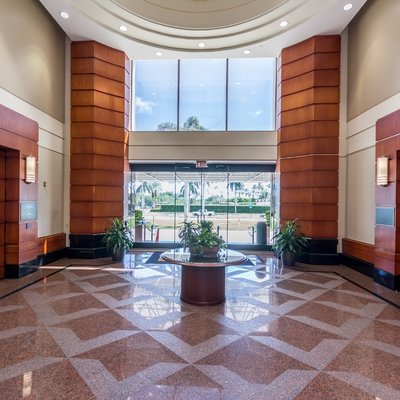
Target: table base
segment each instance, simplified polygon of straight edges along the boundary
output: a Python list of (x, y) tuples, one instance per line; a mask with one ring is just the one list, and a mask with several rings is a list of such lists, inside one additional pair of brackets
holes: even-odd
[(181, 294), (180, 298), (185, 302), (190, 304), (202, 306), (209, 305), (214, 305), (222, 303), (225, 299), (225, 267), (206, 267), (186, 266), (182, 266), (181, 283)]

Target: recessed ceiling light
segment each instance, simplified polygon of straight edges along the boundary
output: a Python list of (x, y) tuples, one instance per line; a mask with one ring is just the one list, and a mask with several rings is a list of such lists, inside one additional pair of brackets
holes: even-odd
[(121, 31), (125, 32), (129, 29), (124, 25), (121, 25), (119, 28)]
[(247, 55), (251, 53), (251, 50), (249, 49), (247, 49), (242, 52)]
[(69, 18), (69, 14), (65, 11), (61, 11), (60, 14), (60, 15), (63, 19), (67, 19)]
[(201, 43), (198, 43), (198, 47), (203, 48), (207, 45), (203, 42), (199, 42)]
[(288, 21), (284, 20), (280, 22), (280, 26), (282, 27), (286, 27), (288, 25)]
[(346, 11), (350, 10), (351, 8), (352, 10), (353, 4), (351, 3), (347, 3), (349, 4), (345, 4), (343, 7), (343, 10)]
[(159, 57), (162, 56), (162, 52), (159, 51), (154, 54)]

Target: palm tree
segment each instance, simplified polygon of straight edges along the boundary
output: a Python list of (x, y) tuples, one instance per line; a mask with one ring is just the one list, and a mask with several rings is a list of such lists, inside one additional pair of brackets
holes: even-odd
[(157, 130), (160, 131), (177, 131), (177, 126), (175, 123), (166, 121), (168, 122), (163, 122), (159, 124), (158, 125)]
[(152, 201), (152, 207), (154, 208), (155, 204), (155, 200), (157, 196), (157, 192), (161, 189), (161, 186), (159, 182), (151, 182), (143, 181), (142, 184), (137, 187), (136, 192), (141, 194), (141, 209), (143, 210), (145, 205), (144, 202), (144, 194), (147, 193), (151, 195)]
[(206, 130), (200, 123), (198, 117), (194, 116), (191, 116), (187, 118), (183, 125), (183, 129), (181, 130), (192, 131), (197, 131), (201, 130), (202, 131)]
[(244, 185), (243, 182), (229, 182), (228, 187), (229, 190), (234, 192), (234, 197), (235, 215), (237, 212), (237, 202), (236, 193), (237, 191), (241, 191), (244, 189)]
[(257, 194), (257, 198), (258, 198), (262, 197), (262, 193), (264, 190), (264, 186), (260, 181), (252, 186), (253, 195)]
[(199, 182), (192, 182), (186, 181), (179, 192), (184, 195), (184, 219), (187, 220), (190, 209), (190, 200), (192, 194), (195, 197), (197, 197), (199, 193), (199, 186), (200, 188)]

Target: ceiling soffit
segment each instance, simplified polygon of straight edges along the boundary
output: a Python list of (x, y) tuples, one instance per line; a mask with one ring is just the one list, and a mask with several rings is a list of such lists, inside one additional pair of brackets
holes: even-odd
[(282, 29), (278, 23), (284, 19), (290, 20), (290, 28), (303, 24), (316, 15), (329, 9), (338, 0), (204, 0), (173, 0), (169, 1), (154, 0), (66, 0), (69, 5), (97, 24), (111, 31), (118, 32), (119, 26), (124, 23), (128, 31), (122, 34), (127, 38), (148, 45), (173, 50), (196, 50), (200, 41), (207, 42), (206, 51), (224, 50), (240, 47), (270, 39), (282, 33)]

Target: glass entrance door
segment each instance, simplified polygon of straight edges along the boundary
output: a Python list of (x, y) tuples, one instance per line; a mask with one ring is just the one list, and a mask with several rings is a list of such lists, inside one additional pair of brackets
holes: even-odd
[[(179, 231), (180, 224), (184, 221), (200, 222), (202, 220), (212, 221), (215, 230), (223, 237), (225, 241), (228, 241), (228, 230), (227, 205), (226, 201), (227, 195), (227, 188), (226, 184), (228, 177), (228, 168), (225, 166), (213, 166), (211, 171), (207, 168), (197, 169), (192, 166), (176, 166), (176, 181), (175, 179), (177, 198), (181, 199), (182, 206), (176, 208), (175, 221), (175, 232)], [(179, 241), (176, 233), (176, 242), (180, 242)]]
[(270, 243), (272, 221), (275, 214), (271, 204), (273, 198), (274, 186), (273, 174), (271, 166), (251, 166), (219, 164), (212, 164), (205, 168), (197, 168), (193, 164), (155, 165), (135, 165), (132, 172), (129, 196), (131, 202), (129, 206), (131, 221), (135, 220), (136, 243), (146, 244), (179, 246), (178, 232), (183, 221), (193, 221), (208, 220), (213, 222), (214, 227), (228, 244), (245, 247), (255, 245), (265, 246)]

